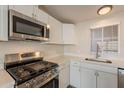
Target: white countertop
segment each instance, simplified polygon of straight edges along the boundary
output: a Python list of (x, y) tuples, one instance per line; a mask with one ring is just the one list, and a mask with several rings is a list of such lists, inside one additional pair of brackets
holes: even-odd
[(14, 82), (13, 78), (9, 75), (10, 74), (3, 69), (0, 69), (0, 88), (10, 88), (14, 87), (14, 86), (15, 80)]
[(122, 60), (110, 60), (113, 62), (110, 64), (108, 63), (96, 62), (91, 61), (93, 62), (84, 60), (85, 58), (85, 57), (71, 56), (65, 55), (61, 55), (63, 56), (54, 57), (46, 60), (49, 61), (56, 63), (60, 65), (66, 62), (70, 62), (71, 60), (75, 60), (81, 62), (85, 62), (93, 64), (103, 65), (113, 67), (120, 68), (124, 68), (124, 61)]

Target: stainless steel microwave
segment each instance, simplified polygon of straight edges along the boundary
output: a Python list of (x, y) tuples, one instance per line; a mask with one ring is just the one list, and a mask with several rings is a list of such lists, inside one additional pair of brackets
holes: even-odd
[(29, 17), (14, 10), (9, 10), (9, 39), (20, 40), (32, 40), (41, 41), (45, 41), (49, 40), (49, 32), (50, 34), (48, 27), (47, 29), (47, 24), (45, 24), (33, 18)]

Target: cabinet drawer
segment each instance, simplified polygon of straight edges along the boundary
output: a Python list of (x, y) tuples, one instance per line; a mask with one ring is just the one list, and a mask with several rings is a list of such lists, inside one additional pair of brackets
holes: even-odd
[(80, 66), (80, 62), (78, 61), (71, 61), (70, 64), (72, 66)]
[(81, 63), (81, 67), (92, 69), (96, 70), (110, 73), (117, 74), (117, 68), (105, 66), (99, 65), (88, 63)]

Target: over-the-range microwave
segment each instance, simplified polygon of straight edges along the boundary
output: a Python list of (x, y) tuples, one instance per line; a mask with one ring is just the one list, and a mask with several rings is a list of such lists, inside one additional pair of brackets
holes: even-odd
[(9, 39), (16, 40), (32, 40), (41, 41), (45, 41), (49, 40), (49, 36), (50, 32), (48, 27), (47, 29), (47, 24), (46, 24), (35, 19), (27, 16), (18, 12), (14, 10), (9, 10)]

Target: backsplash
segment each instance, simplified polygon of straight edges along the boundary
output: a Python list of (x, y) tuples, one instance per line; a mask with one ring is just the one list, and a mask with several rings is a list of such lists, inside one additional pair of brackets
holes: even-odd
[(27, 42), (29, 41), (9, 41), (7, 42), (0, 42), (0, 68), (1, 66), (3, 67), (4, 60), (4, 56), (5, 54), (18, 53), (29, 52), (40, 51), (44, 53), (44, 58), (47, 59), (55, 56), (62, 55), (63, 55), (63, 46), (59, 45), (52, 45), (44, 44), (37, 42), (31, 41)]

